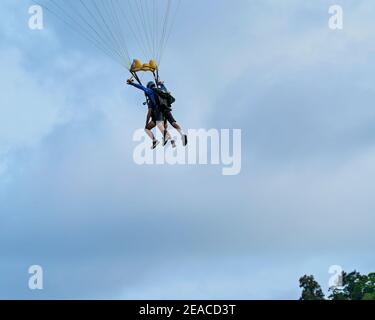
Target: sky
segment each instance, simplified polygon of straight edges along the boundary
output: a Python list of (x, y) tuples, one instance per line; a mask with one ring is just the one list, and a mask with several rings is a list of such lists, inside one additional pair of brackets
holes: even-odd
[[(0, 38), (0, 299), (297, 299), (300, 293), (298, 279), (305, 274), (313, 274), (327, 291), (330, 265), (338, 265), (348, 271), (357, 270), (363, 273), (374, 271), (375, 227), (373, 185), (375, 174), (375, 120), (373, 75), (375, 67), (375, 2), (368, 0), (307, 1), (297, 0), (238, 0), (235, 5), (229, 0), (183, 2), (163, 60), (162, 75), (177, 99), (174, 114), (186, 129), (242, 129), (242, 170), (238, 176), (223, 176), (217, 166), (139, 166), (133, 162), (133, 133), (144, 125), (145, 113), (141, 94), (124, 85), (128, 75), (125, 70), (48, 15), (44, 19), (45, 28), (39, 32), (28, 28), (30, 1), (3, 0), (1, 5)], [(328, 27), (329, 6), (340, 4), (344, 11), (344, 30), (333, 30)], [(30, 290), (28, 268), (32, 265), (41, 265), (44, 272), (44, 290)]]

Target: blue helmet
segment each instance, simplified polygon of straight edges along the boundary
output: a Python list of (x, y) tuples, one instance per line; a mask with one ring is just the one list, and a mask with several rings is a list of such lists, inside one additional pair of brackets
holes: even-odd
[(152, 81), (151, 81), (147, 84), (147, 88), (152, 89), (154, 89), (156, 86), (154, 82)]

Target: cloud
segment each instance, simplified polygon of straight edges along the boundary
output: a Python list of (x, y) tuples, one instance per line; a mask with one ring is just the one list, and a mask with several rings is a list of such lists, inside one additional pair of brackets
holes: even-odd
[[(45, 36), (23, 32), (24, 44), (8, 37), (6, 50), (2, 51), (0, 84), (6, 89), (1, 101), (0, 135), (3, 178), (0, 183), (0, 228), (2, 289), (0, 296), (10, 298), (296, 298), (298, 294), (298, 278), (304, 273), (317, 273), (325, 283), (329, 264), (342, 264), (369, 270), (374, 260), (368, 254), (373, 248), (374, 203), (371, 196), (374, 158), (372, 120), (372, 47), (363, 20), (370, 5), (353, 5), (346, 32), (337, 35), (328, 30), (326, 4), (276, 3), (272, 1), (239, 2), (236, 6), (223, 1), (218, 3), (212, 15), (212, 5), (193, 4), (184, 13), (187, 20), (195, 23), (181, 23), (166, 60), (163, 76), (178, 98), (175, 113), (186, 127), (243, 128), (244, 154), (242, 175), (235, 177), (222, 177), (216, 167), (138, 167), (132, 161), (132, 133), (143, 124), (145, 115), (139, 93), (123, 87), (124, 73), (109, 61), (85, 47), (80, 51), (77, 43), (70, 45), (70, 33), (52, 32), (49, 27)], [(46, 290), (38, 296), (25, 289), (28, 265), (42, 264), (46, 272)], [(37, 49), (40, 54), (28, 55)]]

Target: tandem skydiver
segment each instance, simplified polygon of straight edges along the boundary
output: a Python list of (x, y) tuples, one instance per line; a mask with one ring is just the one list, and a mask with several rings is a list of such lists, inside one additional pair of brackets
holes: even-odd
[(172, 114), (171, 103), (164, 99), (163, 98), (163, 92), (167, 97), (170, 96), (174, 100), (162, 82), (158, 81), (159, 89), (153, 81), (149, 82), (146, 87), (140, 84), (136, 84), (133, 79), (129, 79), (126, 83), (142, 90), (145, 94), (147, 99), (148, 111), (146, 122), (145, 130), (147, 134), (153, 141), (152, 149), (155, 149), (159, 142), (155, 137), (151, 130), (157, 126), (163, 135), (164, 139), (163, 144), (164, 146), (171, 140), (172, 146), (175, 147), (175, 141), (170, 139), (172, 138), (166, 127), (165, 123), (168, 121), (179, 133), (181, 135), (183, 146), (186, 146), (188, 142), (187, 135), (183, 131), (174, 118)]
[[(152, 130), (157, 126), (163, 135), (164, 139), (164, 145), (166, 145), (170, 139), (170, 134), (165, 130), (164, 123), (164, 118), (162, 113), (158, 107), (156, 101), (154, 93), (152, 89), (155, 85), (152, 81), (148, 83), (147, 88), (139, 84), (134, 83), (134, 79), (127, 80), (127, 85), (131, 85), (145, 92), (146, 98), (146, 103), (148, 107), (148, 111), (146, 119), (145, 131), (150, 138), (153, 142), (152, 149), (154, 149), (158, 146), (160, 142), (156, 139), (154, 133), (153, 135)], [(173, 140), (171, 144), (174, 144)]]

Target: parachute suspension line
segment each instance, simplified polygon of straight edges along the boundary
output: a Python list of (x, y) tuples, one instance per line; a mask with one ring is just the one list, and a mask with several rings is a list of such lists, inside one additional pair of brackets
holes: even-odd
[[(122, 56), (120, 52), (118, 52), (116, 48), (115, 49), (113, 45), (110, 40), (111, 39), (106, 39), (106, 37), (104, 37), (96, 30), (95, 26), (90, 23), (84, 15), (84, 13), (78, 8), (74, 8), (69, 0), (66, 0), (66, 2), (72, 10), (72, 11), (77, 13), (78, 17), (79, 18), (75, 17), (77, 18), (72, 20), (77, 22), (75, 23), (79, 23), (80, 19), (84, 22), (83, 23), (87, 25), (92, 31), (104, 44), (108, 49), (112, 51), (114, 55), (116, 55), (121, 62), (122, 66), (123, 65), (122, 60)], [(53, 1), (55, 0), (50, 0)]]
[(140, 6), (140, 10), (142, 14), (143, 20), (144, 18), (146, 30), (149, 38), (150, 44), (150, 52), (152, 59), (154, 56), (153, 40), (152, 31), (152, 27), (150, 18), (148, 12), (149, 14), (148, 2), (149, 1), (145, 0), (145, 4), (143, 6), (143, 1), (139, 1)]
[[(92, 0), (94, 5), (95, 10), (98, 15), (98, 19), (102, 24), (107, 36), (112, 42), (114, 47), (116, 48), (123, 58), (126, 56), (122, 47), (121, 46), (117, 36), (117, 32), (111, 28), (110, 29), (109, 23), (114, 21), (113, 20), (113, 19), (108, 12), (107, 8), (108, 7), (104, 4), (109, 2), (102, 3), (104, 2), (102, 2), (96, 3), (96, 0)], [(105, 19), (104, 15), (109, 18)]]
[(153, 42), (154, 56), (151, 58), (155, 59), (156, 49), (156, 30), (156, 4), (155, 0), (152, 0), (152, 24), (153, 38)]
[[(155, 35), (156, 33), (155, 40), (155, 47), (157, 47), (157, 43), (159, 38), (159, 7), (160, 6), (156, 5), (156, 0), (154, 0), (155, 6)], [(153, 58), (157, 61), (158, 57), (157, 56)]]
[(171, 0), (166, 0), (168, 1), (167, 6), (166, 12), (163, 21), (162, 34), (161, 39), (159, 45), (159, 54), (157, 60), (159, 66), (161, 62), (160, 49), (161, 49), (163, 45), (166, 32), (167, 29), (170, 12), (171, 4)]
[(102, 30), (104, 30), (104, 35), (105, 33), (110, 41), (111, 39), (114, 48), (120, 55), (122, 59), (126, 58), (127, 57), (123, 55), (125, 54), (120, 52), (123, 50), (121, 48), (121, 46), (113, 33), (113, 32), (109, 27), (107, 22), (100, 10), (96, 1), (97, 0), (92, 0), (92, 2), (97, 13), (97, 16), (95, 15), (94, 10), (90, 10), (87, 5), (84, 4), (83, 0), (79, 0), (84, 6), (91, 16), (97, 21), (98, 25), (102, 27)]
[[(153, 0), (155, 1), (155, 17), (156, 15), (155, 24), (155, 35), (156, 33), (155, 42), (155, 47), (157, 48), (158, 43), (159, 35), (159, 28), (160, 30), (159, 21), (160, 21), (159, 6), (157, 4), (157, 0)], [(157, 61), (157, 56), (155, 58)], [(158, 56), (158, 51), (157, 54)], [(155, 49), (157, 50), (159, 49)]]
[[(103, 24), (108, 32), (109, 36), (113, 39), (115, 44), (120, 52), (122, 52), (123, 57), (126, 58), (127, 56), (127, 61), (131, 62), (130, 61), (130, 57), (128, 53), (127, 48), (121, 45), (121, 41), (117, 35), (119, 33), (112, 29), (116, 29), (110, 27), (110, 22), (114, 23), (114, 19), (111, 15), (110, 9), (109, 7), (110, 3), (108, 0), (104, 1), (99, 1), (99, 4), (94, 0), (94, 5), (100, 17)], [(107, 20), (106, 17), (110, 17)]]
[[(104, 40), (99, 36), (99, 39), (95, 38), (80, 22), (75, 19), (57, 4), (52, 0), (50, 0), (50, 4), (54, 7), (52, 8), (43, 3), (43, 4), (39, 3), (40, 6), (46, 9), (64, 23), (70, 28), (74, 31), (78, 32), (80, 35), (109, 57), (110, 58), (126, 68), (126, 67), (119, 58), (117, 54), (107, 48), (108, 46)], [(57, 11), (61, 10), (64, 14), (59, 14), (54, 10), (56, 9)]]
[(125, 34), (124, 32), (124, 28), (122, 26), (121, 19), (119, 15), (119, 11), (115, 9), (114, 0), (110, 0), (109, 5), (110, 3), (110, 8), (112, 12), (112, 14), (114, 18), (114, 24), (117, 26), (120, 40), (120, 43), (122, 43), (125, 51), (128, 58), (128, 62), (129, 66), (131, 62), (131, 59), (127, 45), (129, 39), (128, 38)]
[(138, 14), (139, 17), (143, 26), (143, 29), (147, 43), (147, 45), (149, 49), (149, 53), (152, 54), (152, 47), (151, 42), (152, 42), (150, 38), (147, 26), (146, 18), (145, 17), (143, 8), (142, 3), (142, 1), (139, 1), (135, 0), (137, 10)]
[[(183, 0), (35, 0), (42, 3), (46, 3), (45, 7), (61, 20), (101, 51), (129, 70), (132, 59), (129, 47), (134, 44), (139, 48), (138, 52), (143, 53), (144, 58), (154, 60), (156, 65), (160, 65), (162, 58), (173, 28), (180, 5)], [(153, 63), (142, 65), (132, 70), (149, 71), (153, 73), (155, 80), (158, 80), (158, 69)]]
[(165, 41), (164, 44), (160, 50), (160, 60), (162, 59), (164, 52), (170, 38), (174, 27), (177, 19), (176, 19), (180, 8), (181, 6), (182, 0), (175, 0), (179, 2), (178, 3), (175, 9), (175, 12), (174, 12), (171, 24), (169, 28), (169, 32), (168, 33)]
[(37, 3), (35, 4), (39, 5), (55, 16), (64, 23), (70, 28), (74, 31), (75, 31), (79, 32), (82, 37), (83, 37), (105, 54), (110, 58), (114, 60), (119, 63), (120, 63), (118, 59), (117, 61), (117, 58), (113, 56), (113, 54), (103, 48), (98, 44), (97, 44), (95, 40), (86, 35), (85, 30), (77, 30), (77, 28), (72, 25), (71, 22), (68, 21), (61, 18), (55, 11), (47, 6), (48, 5), (43, 4)]
[(152, 55), (151, 59), (155, 59), (156, 52), (155, 39), (154, 19), (154, 2), (150, 0), (149, 0), (145, 2), (146, 4), (146, 13), (148, 13), (148, 21), (150, 33), (152, 41), (152, 50), (153, 48)]
[[(79, 0), (79, 1), (85, 10), (85, 12), (89, 14), (93, 20), (94, 24), (93, 26), (87, 19), (82, 11), (83, 10), (79, 10), (79, 7), (73, 7), (70, 1), (66, 1), (69, 5), (72, 10), (77, 12), (78, 16), (87, 24), (94, 33), (98, 35), (98, 36), (103, 42), (107, 44), (108, 48), (109, 48), (118, 56), (121, 61), (122, 59), (122, 55), (114, 45), (112, 41), (106, 34), (102, 27), (98, 22), (96, 18), (93, 13), (90, 11), (82, 0)], [(96, 31), (95, 25), (99, 28)], [(102, 34), (98, 33), (101, 32)]]
[(156, 36), (155, 27), (156, 29), (155, 22), (155, 6), (156, 8), (155, 0), (150, 0), (148, 1), (150, 2), (146, 1), (146, 4), (147, 2), (149, 9), (146, 11), (149, 12), (149, 21), (150, 29), (152, 37), (152, 41), (153, 51), (152, 59), (156, 59), (156, 53), (157, 49), (156, 44)]
[[(150, 50), (145, 32), (144, 31), (144, 26), (142, 29), (142, 22), (140, 18), (138, 9), (133, 7), (132, 2), (132, 0), (127, 0), (128, 6), (130, 13), (130, 14), (133, 19), (134, 24), (135, 22), (136, 28), (136, 29), (140, 31), (141, 42), (143, 43), (146, 51), (147, 54), (148, 52), (149, 54)], [(140, 37), (135, 37), (138, 38)]]
[[(72, 21), (77, 23), (80, 28), (81, 26), (81, 29), (90, 34), (86, 29), (86, 28), (81, 25), (80, 21), (79, 21), (75, 19), (70, 15), (60, 6), (53, 0), (50, 0), (51, 3), (63, 12), (63, 16), (62, 14), (61, 16), (55, 13), (59, 18), (65, 22), (67, 22), (61, 17), (64, 16), (69, 17)], [(103, 39), (98, 40), (94, 38), (92, 39), (94, 39), (101, 43), (100, 40), (101, 40), (105, 43), (103, 44), (106, 45), (105, 41)], [(46, 7), (47, 9), (49, 8), (45, 5), (42, 6)], [(88, 25), (91, 27), (91, 26), (89, 23)], [(95, 31), (94, 28), (93, 30)], [(99, 34), (98, 36), (100, 36)], [(83, 19), (84, 21), (84, 18)]]
[[(105, 2), (103, 3), (108, 3), (108, 6), (107, 11), (110, 17), (110, 21), (112, 21), (112, 25), (117, 32), (114, 34), (118, 33), (118, 35), (116, 38), (118, 42), (120, 47), (125, 54), (126, 55), (128, 64), (130, 64), (130, 60), (131, 60), (128, 48), (127, 49), (126, 42), (127, 44), (125, 37), (123, 33), (123, 29), (121, 27), (120, 21), (118, 16), (118, 12), (114, 9), (113, 4), (113, 0), (106, 0), (109, 2)], [(121, 43), (123, 44), (121, 47)]]
[[(135, 2), (131, 0), (128, 0), (129, 8), (131, 12), (131, 16), (133, 17), (133, 21), (135, 21), (137, 30), (139, 30), (139, 34), (142, 36), (142, 40), (144, 43), (146, 47), (146, 51), (149, 52), (150, 49), (148, 45), (147, 36), (145, 33), (145, 27), (140, 15), (140, 11), (139, 13), (137, 2)], [(132, 4), (130, 3), (134, 2), (134, 8)]]
[[(122, 2), (122, 0), (117, 0), (117, 6), (116, 4), (116, 0), (110, 0), (114, 2), (112, 2), (112, 8), (113, 10), (116, 14), (119, 27), (124, 43), (127, 49), (127, 51), (129, 58), (129, 68), (131, 63), (131, 59), (128, 48), (126, 45), (129, 36), (131, 39), (132, 37), (135, 39), (139, 46), (141, 51), (143, 52), (144, 50), (141, 45), (139, 45), (140, 42), (133, 29), (131, 24), (129, 23), (125, 13), (123, 12), (123, 8), (119, 1)], [(130, 35), (127, 35), (124, 31), (128, 29), (130, 30)], [(125, 27), (123, 21), (125, 21), (128, 26), (128, 28)], [(116, 8), (120, 8), (117, 11)]]
[(128, 58), (130, 61), (130, 57), (127, 46), (125, 45), (126, 41), (119, 21), (118, 14), (114, 8), (113, 5), (113, 0), (108, 0), (108, 12), (111, 19), (110, 20), (112, 23), (112, 25), (117, 32), (115, 33), (119, 33), (117, 37), (118, 43), (123, 44), (123, 46), (120, 46), (125, 53)]
[(145, 1), (145, 5), (146, 9), (145, 12), (147, 16), (148, 25), (150, 37), (151, 38), (152, 56), (149, 58), (155, 59), (156, 52), (155, 39), (155, 32), (153, 24), (153, 9), (152, 5), (151, 0), (147, 0)]
[(144, 44), (139, 38), (136, 34), (132, 25), (129, 21), (127, 14), (122, 4), (122, 1), (124, 0), (114, 0), (118, 2), (117, 3), (120, 10), (119, 15), (120, 17), (122, 13), (123, 19), (125, 21), (133, 37), (136, 41), (141, 50), (145, 57), (148, 54), (146, 53), (147, 49), (145, 48)]

